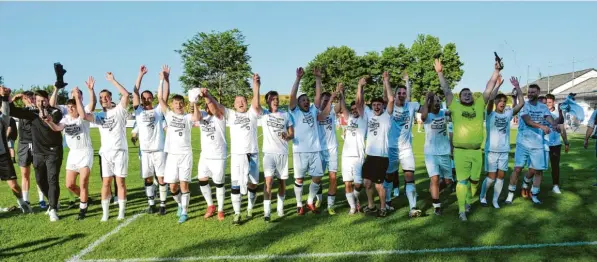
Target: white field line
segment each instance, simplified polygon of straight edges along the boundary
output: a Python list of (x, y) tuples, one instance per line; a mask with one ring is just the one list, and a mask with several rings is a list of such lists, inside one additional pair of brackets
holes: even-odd
[(385, 255), (427, 254), (432, 253), (450, 253), (469, 252), (499, 250), (524, 249), (534, 249), (550, 247), (597, 246), (597, 241), (589, 242), (569, 242), (519, 245), (483, 246), (471, 247), (462, 247), (412, 250), (388, 250), (366, 251), (337, 252), (333, 253), (303, 253), (288, 255), (254, 255), (220, 256), (177, 257), (155, 258), (108, 259), (90, 260), (79, 260), (83, 262), (112, 262), (121, 261), (130, 262), (163, 261), (185, 261), (208, 260), (270, 260), (287, 259), (310, 258), (344, 257), (349, 256), (362, 256)]
[(141, 216), (145, 214), (146, 213), (139, 213), (135, 215), (134, 215), (126, 220), (111, 231), (108, 233), (104, 235), (92, 243), (87, 247), (79, 252), (78, 254), (72, 257), (68, 260), (66, 261), (71, 262), (82, 261), (81, 258), (89, 253), (99, 245), (105, 241), (112, 235), (117, 233), (122, 229), (137, 219)]

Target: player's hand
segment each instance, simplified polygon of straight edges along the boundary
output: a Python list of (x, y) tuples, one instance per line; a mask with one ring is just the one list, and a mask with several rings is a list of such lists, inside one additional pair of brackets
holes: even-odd
[(340, 93), (344, 92), (344, 87), (343, 82), (342, 84), (341, 82), (337, 84), (336, 92)]
[(296, 77), (299, 79), (303, 77), (304, 73), (304, 69), (302, 67), (298, 67), (300, 68), (297, 68), (296, 73)]
[(165, 80), (169, 80), (170, 71), (170, 67), (167, 65), (163, 65), (162, 67), (162, 71), (163, 79)]
[(584, 141), (584, 145), (583, 145), (586, 150), (588, 147), (589, 142), (588, 139), (585, 139)]
[(281, 131), (280, 136), (283, 140), (287, 140), (287, 133), (286, 132), (282, 132)]
[(359, 80), (358, 85), (361, 87), (365, 86), (367, 82), (367, 76), (363, 77)]
[(316, 78), (320, 78), (322, 77), (321, 70), (320, 68), (316, 67), (313, 70), (313, 74)]
[(388, 83), (390, 80), (390, 76), (388, 72), (386, 71), (382, 73), (383, 82)]
[(93, 90), (94, 89), (95, 81), (93, 77), (94, 76), (89, 76), (87, 81), (85, 83), (87, 87), (89, 90)]
[(114, 76), (112, 72), (107, 72), (106, 75), (106, 79), (109, 81), (113, 81), (115, 80)]
[(78, 87), (75, 87), (72, 91), (73, 98), (78, 99), (80, 99), (80, 91)]
[(402, 75), (402, 79), (406, 82), (410, 81), (409, 80), (409, 76), (407, 71), (405, 70)]
[(208, 89), (206, 88), (201, 88), (199, 94), (200, 97), (207, 97), (208, 95)]
[(519, 81), (517, 77), (512, 76), (510, 80), (511, 84), (516, 88), (519, 88)]
[(138, 137), (137, 139), (136, 135), (132, 135), (131, 138), (131, 143), (132, 141), (133, 145), (136, 145), (137, 140), (138, 142)]
[(540, 125), (540, 129), (545, 133), (543, 134), (549, 134), (550, 132), (550, 128), (546, 126), (542, 125), (541, 127)]
[(142, 76), (146, 74), (148, 71), (145, 65), (141, 65), (140, 67), (139, 74), (140, 75)]
[(569, 144), (566, 144), (565, 147), (565, 153), (567, 154), (569, 151)]
[(10, 89), (3, 86), (0, 86), (0, 96), (9, 96), (10, 94)]
[(496, 82), (496, 86), (499, 87), (503, 84), (504, 80), (505, 79), (503, 79), (501, 74), (499, 74)]
[(430, 91), (431, 92), (428, 92), (426, 96), (426, 101), (428, 105), (433, 99), (435, 95), (434, 93)]
[(260, 86), (261, 82), (260, 84), (260, 77), (258, 73), (255, 73), (253, 76), (253, 84), (256, 86)]
[(437, 57), (434, 61), (434, 68), (437, 73), (439, 73), (443, 71), (443, 67), (441, 63), (441, 60), (438, 58)]

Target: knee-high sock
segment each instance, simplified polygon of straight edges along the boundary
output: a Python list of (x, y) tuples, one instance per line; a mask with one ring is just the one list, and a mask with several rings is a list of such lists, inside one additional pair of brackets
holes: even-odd
[(166, 207), (165, 206), (165, 205), (167, 198), (167, 189), (166, 184), (159, 184), (160, 206)]
[(271, 200), (265, 200), (265, 198), (263, 202), (264, 208), (264, 214), (265, 216), (269, 216), (271, 212)]
[(322, 187), (320, 183), (320, 186), (317, 192), (317, 201), (318, 201), (322, 202), (323, 200), (322, 196), (323, 186)]
[(27, 191), (22, 191), (22, 195), (23, 199), (25, 202), (29, 202), (29, 192)]
[(493, 202), (496, 203), (497, 203), (503, 187), (504, 180), (497, 178), (494, 187), (494, 191)]
[(181, 206), (181, 193), (180, 189), (175, 192), (172, 192), (172, 194), (173, 198), (180, 208)]
[(125, 199), (119, 199), (118, 201), (119, 209), (119, 213), (118, 217), (120, 218), (124, 218), (126, 209), (126, 204), (127, 200)]
[(248, 192), (248, 205), (247, 209), (252, 210), (254, 206), (256, 201), (256, 197), (257, 189), (250, 189), (249, 187)]
[(492, 185), (494, 181), (494, 179), (489, 178), (491, 177), (486, 177), (483, 182), (481, 188), (480, 195), (480, 199), (486, 199), (486, 195), (488, 188), (490, 188)]
[(355, 187), (353, 191), (354, 198), (355, 204), (360, 205), (359, 197), (361, 189), (362, 188), (357, 188)]
[(154, 197), (154, 187), (153, 183), (149, 183), (145, 182), (145, 192), (148, 200), (148, 204), (151, 206), (155, 205)]
[(405, 188), (407, 198), (408, 198), (410, 209), (416, 208), (417, 197), (416, 188), (414, 182), (415, 181), (411, 182), (407, 182)]
[(181, 194), (182, 210), (181, 215), (185, 215), (188, 214), (188, 207), (190, 200), (190, 192), (185, 192)]
[(460, 213), (464, 213), (465, 211), (465, 206), (467, 197), (469, 182), (468, 180), (464, 180), (462, 181), (458, 181), (457, 185), (456, 186), (456, 193), (458, 201), (459, 214)]
[(328, 200), (328, 208), (331, 207), (333, 207), (335, 203), (335, 194), (332, 194), (334, 195), (328, 193), (327, 202)]
[(312, 180), (310, 186), (309, 190), (309, 194), (307, 203), (309, 204), (313, 204), (313, 201), (316, 196), (316, 194), (318, 191), (320, 187), (320, 184), (316, 183), (313, 181)]
[(284, 203), (285, 195), (278, 195), (277, 198), (277, 210), (279, 213), (283, 213), (284, 205)]
[(200, 181), (200, 189), (203, 196), (206, 202), (208, 207), (213, 205), (212, 195), (211, 188), (208, 182), (209, 181)]
[(388, 202), (392, 201), (391, 200), (391, 193), (393, 185), (391, 180), (384, 179), (383, 186), (386, 193), (386, 197), (385, 201)]
[(102, 220), (107, 220), (109, 216), (109, 211), (110, 201), (112, 197), (113, 196), (108, 196), (108, 198), (106, 199), (102, 199), (101, 201), (102, 209), (103, 213)]
[(466, 187), (467, 189), (465, 201), (465, 204), (469, 204), (469, 205), (471, 204), (473, 199), (472, 200), (471, 187), (471, 183), (468, 179), (467, 182)]
[(350, 209), (356, 209), (355, 198), (354, 200), (354, 195), (351, 191), (351, 193), (346, 193), (345, 195), (350, 207)]
[(302, 207), (303, 205), (302, 199), (303, 189), (303, 185), (296, 182), (295, 183), (294, 190), (297, 206), (298, 207)]
[(216, 197), (218, 204), (218, 210), (219, 212), (224, 210), (224, 206), (225, 194), (225, 189), (223, 184), (216, 184)]
[(240, 214), (241, 210), (241, 200), (242, 202), (240, 191), (240, 186), (232, 186), (231, 193), (231, 198), (233, 207), (235, 214)]
[(477, 183), (472, 183), (472, 182), (470, 183), (471, 187), (471, 197), (474, 197), (476, 194), (478, 190), (478, 181), (475, 182)]
[(38, 184), (37, 189), (39, 202), (44, 201), (44, 194), (40, 187), (39, 186)]

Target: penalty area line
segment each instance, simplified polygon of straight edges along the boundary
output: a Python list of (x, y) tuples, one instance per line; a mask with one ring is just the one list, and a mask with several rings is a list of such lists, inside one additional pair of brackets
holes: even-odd
[(422, 254), (437, 253), (452, 253), (467, 252), (484, 251), (501, 250), (524, 249), (536, 249), (550, 247), (563, 247), (586, 246), (593, 246), (597, 245), (597, 241), (588, 242), (583, 240), (582, 242), (571, 242), (551, 243), (535, 244), (513, 245), (480, 246), (472, 247), (464, 247), (442, 248), (430, 249), (408, 250), (387, 250), (365, 251), (333, 252), (335, 253), (304, 253), (284, 255), (252, 255), (208, 256), (186, 257), (145, 258), (115, 259), (80, 260), (84, 262), (113, 262), (117, 261), (134, 262), (173, 261), (217, 260), (269, 260), (286, 259), (309, 258), (321, 258), (334, 257), (357, 256), (390, 255)]

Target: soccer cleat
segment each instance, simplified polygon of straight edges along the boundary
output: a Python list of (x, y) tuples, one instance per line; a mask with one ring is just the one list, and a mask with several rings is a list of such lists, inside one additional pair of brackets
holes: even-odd
[(391, 202), (386, 202), (386, 211), (389, 212), (395, 211), (396, 210), (392, 207)]
[(59, 216), (58, 218), (57, 213), (55, 209), (51, 209), (49, 213), (49, 218), (51, 222), (55, 222), (59, 220)]
[(465, 211), (466, 213), (470, 213), (471, 209), (471, 205), (469, 204), (465, 204)]
[(23, 213), (33, 213), (33, 212), (32, 208), (28, 202), (24, 202), (24, 205), (21, 205), (20, 208)]
[(497, 199), (496, 199), (492, 201), (493, 207), (497, 209), (501, 208), (500, 207), (497, 201)]
[(480, 198), (480, 202), (481, 206), (486, 207), (488, 207), (488, 204), (485, 198), (481, 199)]
[(441, 207), (437, 207), (436, 209), (435, 207), (434, 213), (435, 215), (440, 216), (442, 215), (442, 211)]
[(225, 215), (223, 211), (219, 211), (217, 215), (219, 221), (223, 221), (225, 219)]
[(315, 207), (319, 209), (321, 205), (321, 201), (322, 202), (319, 198), (316, 198), (315, 205)]
[(271, 221), (269, 214), (268, 216), (265, 216), (264, 219), (265, 222), (268, 223)]
[(87, 208), (83, 209), (80, 209), (80, 211), (76, 219), (77, 220), (83, 220), (86, 216)]
[(155, 205), (151, 205), (146, 209), (146, 213), (149, 214), (153, 214), (155, 211)]
[(411, 218), (420, 217), (422, 215), (422, 211), (415, 208), (414, 208), (409, 211), (409, 217)]
[(304, 207), (297, 207), (297, 214), (300, 216), (304, 215), (305, 213)]
[(188, 217), (187, 214), (182, 214), (179, 218), (178, 223), (181, 224), (187, 221)]
[(235, 214), (234, 217), (233, 221), (233, 225), (238, 225), (236, 226), (240, 225), (241, 215), (242, 214)]
[(160, 206), (159, 210), (159, 214), (161, 215), (165, 215), (166, 213), (166, 207), (164, 206)]
[(461, 212), (460, 214), (459, 212), (459, 219), (462, 221), (467, 221), (467, 217), (465, 212)]
[(39, 205), (41, 209), (46, 209), (48, 208), (47, 203), (43, 200), (39, 202)]
[(312, 212), (315, 214), (319, 214), (320, 213), (318, 209), (312, 204), (307, 204), (307, 208)]
[(247, 218), (249, 219), (253, 218), (253, 210), (251, 209), (247, 209)]
[(352, 208), (350, 209), (348, 214), (351, 215), (353, 215), (357, 213), (356, 209)]
[(374, 205), (371, 209), (369, 206), (365, 206), (362, 211), (364, 211), (362, 212), (366, 214), (373, 213), (377, 213), (378, 211), (377, 207), (375, 206)]
[(561, 192), (558, 185), (554, 185), (552, 190), (553, 192), (553, 193), (557, 194), (561, 194)]
[(334, 206), (329, 206), (327, 210), (328, 210), (328, 214), (334, 216), (332, 215), (336, 215), (336, 212)]
[(531, 198), (531, 199), (533, 203), (533, 204), (538, 205), (542, 204), (542, 202), (538, 199), (537, 195), (535, 195), (533, 194)]
[(120, 216), (120, 214), (117, 218), (117, 220), (123, 220), (126, 218), (124, 216)]
[(526, 199), (528, 199), (530, 194), (528, 189), (526, 188), (522, 188), (521, 191), (521, 196)]
[(215, 205), (211, 205), (210, 207), (209, 205), (204, 216), (204, 219), (207, 219), (213, 216), (216, 210), (216, 206)]
[(378, 211), (377, 216), (379, 218), (383, 218), (387, 216), (387, 210), (385, 209), (379, 209), (379, 213)]
[(177, 217), (180, 217), (182, 213), (182, 206), (178, 206), (177, 215)]

